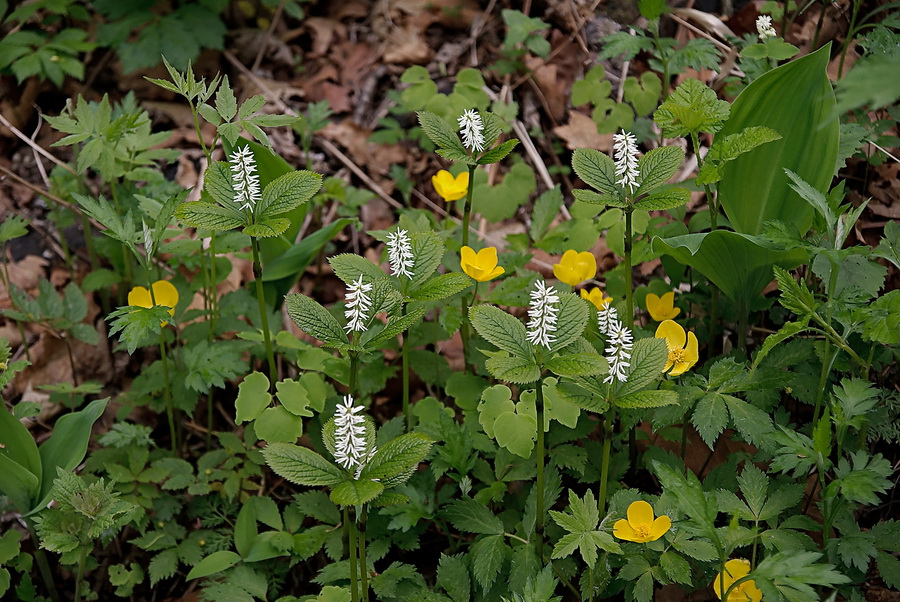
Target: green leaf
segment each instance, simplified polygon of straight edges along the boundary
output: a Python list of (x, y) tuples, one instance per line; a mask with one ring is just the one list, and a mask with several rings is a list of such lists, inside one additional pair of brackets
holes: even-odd
[(839, 121), (831, 118), (836, 104), (826, 71), (830, 48), (829, 44), (819, 50), (766, 73), (750, 84), (734, 102), (730, 118), (720, 132), (723, 137), (739, 132), (750, 126), (766, 126), (781, 134), (782, 139), (741, 155), (725, 166), (719, 188), (721, 202), (732, 225), (740, 233), (759, 234), (765, 221), (777, 219), (794, 223), (802, 234), (812, 225), (812, 208), (790, 188), (784, 169), (791, 169), (815, 189), (825, 191), (831, 182), (839, 146)]
[(563, 198), (560, 187), (558, 185), (541, 194), (535, 201), (529, 231), (529, 235), (532, 240), (540, 240), (546, 233), (553, 221), (558, 215), (563, 203)]
[(684, 150), (676, 146), (664, 146), (651, 150), (639, 159), (639, 187), (635, 194), (639, 196), (652, 193), (656, 189), (665, 184), (681, 167), (684, 161)]
[(468, 498), (454, 501), (447, 505), (444, 512), (451, 524), (458, 530), (473, 533), (491, 535), (503, 535), (504, 529), (502, 521), (496, 516), (487, 507), (473, 499)]
[(292, 294), (285, 297), (288, 314), (297, 326), (306, 333), (330, 345), (339, 345), (347, 341), (342, 328), (331, 314), (317, 302), (301, 294)]
[(271, 404), (272, 398), (268, 391), (270, 385), (269, 380), (262, 372), (251, 372), (239, 385), (239, 392), (235, 401), (236, 415), (235, 424), (254, 420)]
[(370, 502), (379, 496), (384, 489), (384, 485), (376, 481), (368, 480), (346, 480), (335, 486), (330, 495), (330, 498), (335, 504), (343, 506), (358, 506)]
[(732, 108), (727, 101), (719, 100), (716, 92), (697, 79), (689, 78), (676, 88), (655, 112), (653, 116), (654, 120), (660, 127), (665, 138), (686, 137), (700, 132), (715, 133), (722, 128)]
[(498, 577), (508, 549), (505, 543), (503, 535), (488, 535), (477, 540), (470, 549), (470, 557), (472, 565), (472, 570), (476, 580), (485, 592), (489, 590)]
[(228, 122), (232, 120), (237, 113), (237, 102), (229, 83), (228, 77), (224, 76), (215, 97), (216, 109), (223, 121)]
[(562, 376), (585, 376), (605, 374), (608, 373), (608, 365), (606, 359), (598, 354), (580, 353), (567, 353), (555, 357), (544, 363), (544, 367), (556, 374)]
[(413, 267), (413, 276), (410, 282), (410, 289), (415, 290), (431, 277), (437, 270), (443, 257), (445, 247), (442, 239), (432, 231), (413, 234), (411, 238), (412, 253), (415, 259)]
[(582, 298), (572, 293), (563, 292), (559, 294), (560, 300), (557, 327), (555, 334), (555, 339), (551, 344), (550, 351), (558, 351), (565, 348), (577, 340), (583, 335), (590, 317), (589, 304)]
[(537, 381), (540, 376), (540, 369), (532, 359), (501, 355), (488, 358), (486, 362), (486, 366), (493, 377), (498, 379), (516, 384), (529, 384)]
[(304, 170), (291, 172), (283, 175), (268, 184), (263, 191), (261, 199), (255, 208), (255, 212), (259, 221), (264, 218), (282, 214), (292, 210), (306, 202), (320, 190), (322, 181), (322, 176), (313, 172)]
[(811, 291), (807, 288), (805, 283), (796, 281), (788, 271), (775, 265), (774, 270), (775, 278), (782, 294), (779, 302), (786, 308), (801, 317), (807, 317), (812, 315), (818, 305), (813, 296)]
[(433, 441), (427, 436), (421, 433), (406, 433), (390, 441), (381, 447), (368, 462), (362, 472), (360, 478), (377, 479), (387, 488), (393, 487), (406, 481), (416, 469), (419, 463), (424, 460), (431, 448)]
[(229, 550), (221, 550), (211, 554), (204, 558), (191, 569), (186, 578), (188, 580), (197, 579), (221, 572), (237, 564), (241, 559), (239, 555)]
[(507, 352), (520, 359), (530, 360), (532, 356), (532, 346), (528, 341), (525, 327), (520, 321), (498, 308), (490, 305), (479, 305), (469, 309), (469, 316), (473, 326), (480, 336), (498, 348)]
[(775, 346), (793, 336), (807, 329), (812, 314), (807, 314), (796, 322), (787, 322), (776, 332), (767, 336), (753, 361), (754, 370)]
[(240, 212), (232, 208), (228, 208), (203, 201), (189, 201), (179, 206), (175, 213), (176, 219), (194, 228), (216, 231), (227, 231), (247, 225), (246, 217)]
[(515, 413), (504, 413), (497, 417), (493, 426), (497, 443), (511, 452), (524, 458), (530, 457), (536, 439), (537, 425), (535, 418), (529, 415)]
[(671, 255), (681, 263), (695, 268), (712, 282), (735, 302), (748, 305), (771, 280), (772, 266), (778, 265), (791, 269), (806, 261), (806, 253), (800, 249), (782, 250), (759, 237), (723, 230), (717, 230), (707, 233), (691, 234), (662, 239), (654, 236), (651, 246), (653, 252)]
[(620, 194), (620, 188), (616, 183), (615, 164), (608, 156), (594, 149), (575, 149), (572, 160), (572, 166), (579, 178), (590, 186), (606, 196), (619, 198)]
[(481, 165), (496, 163), (506, 157), (519, 142), (519, 139), (511, 139), (504, 142), (498, 146), (487, 151), (478, 158), (477, 163)]
[(454, 602), (469, 602), (471, 598), (471, 580), (468, 568), (462, 554), (451, 556), (442, 553), (440, 557), (437, 573), (437, 585), (443, 588)]
[(659, 390), (651, 390), (647, 391), (639, 391), (616, 397), (612, 402), (618, 407), (630, 409), (663, 407), (669, 405), (675, 405), (679, 403), (679, 397), (677, 393), (673, 391)]
[(576, 200), (585, 203), (594, 205), (626, 208), (628, 205), (625, 201), (618, 197), (610, 196), (598, 193), (585, 189), (574, 189), (572, 192)]
[(228, 162), (220, 161), (212, 163), (207, 169), (204, 175), (203, 192), (209, 195), (216, 202), (224, 208), (233, 210), (234, 212), (243, 216), (243, 212), (238, 209), (234, 201), (236, 194), (233, 187), (233, 181), (231, 175), (231, 169)]
[(417, 301), (431, 301), (442, 300), (452, 296), (472, 286), (473, 281), (466, 274), (453, 272), (455, 273), (442, 274), (427, 281), (422, 285), (410, 293), (410, 298)]
[(420, 322), (426, 310), (420, 307), (413, 310), (405, 315), (397, 317), (392, 317), (379, 333), (365, 343), (366, 348), (374, 351), (380, 348), (386, 342), (405, 332), (412, 326)]
[(264, 218), (262, 221), (248, 225), (241, 232), (246, 235), (255, 238), (270, 238), (279, 236), (285, 232), (291, 225), (290, 220), (285, 218)]
[(773, 129), (762, 126), (751, 126), (738, 133), (722, 136), (717, 136), (706, 157), (705, 162), (697, 175), (697, 185), (711, 184), (721, 180), (721, 169), (726, 163), (735, 159), (739, 156), (756, 148), (766, 143), (781, 139), (781, 135)]
[(661, 378), (662, 373), (668, 358), (668, 348), (665, 340), (654, 338), (644, 338), (636, 341), (632, 349), (630, 371), (626, 382), (621, 385), (617, 392), (618, 396), (625, 396), (642, 389)]
[(309, 486), (331, 486), (344, 481), (346, 477), (338, 468), (310, 449), (287, 443), (270, 443), (263, 451), (263, 455), (271, 469), (292, 483)]
[(345, 284), (349, 284), (355, 281), (363, 274), (365, 281), (387, 280), (388, 276), (382, 271), (380, 267), (374, 264), (369, 260), (359, 255), (348, 253), (345, 253), (329, 257), (328, 261), (335, 273)]
[(716, 393), (707, 393), (698, 401), (692, 414), (691, 421), (704, 441), (710, 449), (714, 448), (718, 436), (723, 432), (728, 423), (728, 413), (722, 396)]
[(439, 154), (451, 160), (467, 163), (474, 163), (469, 156), (459, 137), (446, 121), (437, 115), (428, 111), (419, 111), (417, 115), (422, 130), (438, 148)]
[(690, 191), (683, 188), (670, 188), (650, 195), (635, 202), (634, 207), (637, 209), (647, 211), (654, 211), (667, 210), (679, 207), (687, 203), (690, 199)]
[(254, 430), (257, 436), (268, 443), (281, 442), (289, 443), (296, 441), (303, 433), (303, 422), (301, 417), (290, 412), (283, 406), (265, 408), (260, 415), (256, 417), (254, 424)]

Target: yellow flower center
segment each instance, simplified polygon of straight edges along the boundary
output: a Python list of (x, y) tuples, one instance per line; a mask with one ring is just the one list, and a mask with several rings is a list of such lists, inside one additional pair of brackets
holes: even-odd
[(685, 362), (685, 350), (680, 348), (670, 349), (668, 358), (671, 363), (675, 364)]
[(633, 527), (638, 537), (642, 539), (649, 538), (651, 535), (651, 525), (647, 524), (640, 524), (638, 525), (634, 525)]

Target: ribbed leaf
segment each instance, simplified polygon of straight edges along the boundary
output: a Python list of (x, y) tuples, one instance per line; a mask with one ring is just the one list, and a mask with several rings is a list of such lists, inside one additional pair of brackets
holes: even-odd
[(498, 308), (490, 305), (481, 305), (470, 308), (469, 313), (470, 319), (478, 334), (498, 348), (524, 359), (530, 359), (532, 355), (531, 345), (528, 341), (525, 327), (520, 321)]
[(384, 486), (380, 482), (369, 480), (361, 480), (359, 481), (349, 480), (341, 483), (332, 490), (330, 497), (335, 504), (343, 506), (358, 506), (370, 502), (379, 496), (384, 490)]
[(412, 269), (413, 276), (410, 282), (410, 289), (414, 290), (435, 274), (439, 266), (444, 253), (445, 247), (443, 240), (433, 232), (424, 232), (411, 235), (411, 246), (414, 262)]
[(233, 187), (230, 167), (227, 162), (219, 161), (209, 166), (204, 175), (203, 192), (211, 196), (215, 201), (224, 206), (234, 205), (235, 192)]
[(337, 467), (315, 452), (307, 448), (287, 443), (272, 443), (262, 450), (267, 463), (272, 470), (292, 483), (308, 486), (330, 486), (343, 482), (347, 476)]
[(203, 201), (191, 201), (183, 204), (176, 210), (175, 215), (178, 220), (192, 227), (215, 231), (228, 231), (246, 225), (246, 217), (240, 211)]
[(322, 176), (313, 172), (304, 170), (287, 173), (279, 177), (266, 186), (262, 193), (261, 199), (256, 208), (257, 219), (278, 215), (289, 211), (308, 201), (321, 187)]
[(535, 382), (540, 378), (540, 368), (534, 363), (532, 359), (513, 356), (509, 357), (491, 357), (487, 359), (486, 366), (491, 374), (497, 379), (517, 384), (527, 384)]
[(679, 146), (663, 146), (652, 150), (639, 159), (640, 185), (637, 191), (637, 195), (649, 193), (666, 183), (682, 165), (684, 158), (684, 151)]
[(339, 344), (347, 342), (344, 331), (332, 315), (317, 302), (301, 294), (292, 294), (285, 297), (288, 314), (298, 327), (309, 335), (329, 344)]
[(655, 193), (636, 202), (634, 207), (641, 210), (652, 211), (667, 210), (682, 206), (690, 200), (690, 193), (687, 189), (681, 188), (673, 188)]
[(243, 229), (243, 233), (249, 236), (259, 238), (269, 238), (278, 236), (285, 232), (290, 227), (291, 223), (289, 219), (283, 218), (276, 218), (266, 217), (255, 223), (248, 226)]
[(813, 218), (813, 209), (791, 189), (784, 169), (790, 169), (817, 190), (826, 191), (831, 181), (837, 159), (839, 140), (839, 120), (833, 118), (836, 102), (826, 71), (829, 59), (830, 43), (817, 51), (766, 73), (749, 85), (737, 98), (732, 107), (731, 116), (718, 135), (727, 136), (753, 126), (766, 126), (778, 132), (783, 138), (738, 156), (724, 167), (718, 190), (723, 207), (736, 231), (749, 234), (759, 234), (765, 221), (775, 219), (792, 222), (803, 234), (809, 229)]
[(619, 395), (624, 396), (640, 390), (661, 377), (668, 355), (668, 349), (664, 339), (647, 338), (636, 340), (632, 351), (630, 371), (627, 380), (618, 390)]
[(411, 298), (418, 301), (428, 301), (441, 300), (452, 296), (472, 286), (473, 281), (465, 273), (453, 273), (443, 274), (431, 279), (410, 294)]
[(439, 149), (439, 154), (452, 160), (469, 163), (474, 163), (469, 156), (459, 137), (446, 121), (439, 116), (428, 111), (419, 111), (417, 115), (422, 130)]
[(404, 316), (392, 317), (382, 330), (371, 339), (365, 342), (365, 348), (375, 351), (384, 343), (394, 338), (404, 332), (414, 324), (420, 321), (426, 310), (420, 307), (413, 310)]
[(639, 408), (653, 408), (676, 404), (680, 401), (677, 393), (673, 391), (655, 390), (649, 391), (640, 391), (619, 397), (614, 400), (614, 404), (619, 407), (632, 409)]
[(551, 345), (551, 351), (557, 351), (562, 349), (579, 339), (583, 334), (590, 316), (587, 302), (582, 298), (571, 293), (560, 293), (560, 298), (557, 328), (555, 333), (556, 339)]
[(390, 441), (379, 449), (369, 461), (361, 474), (361, 479), (378, 479), (387, 488), (396, 486), (407, 480), (415, 470), (420, 462), (426, 457), (433, 443), (432, 439), (421, 433), (406, 433)]
[(572, 166), (579, 178), (593, 188), (606, 196), (619, 197), (619, 189), (616, 183), (615, 164), (608, 156), (594, 149), (578, 149), (573, 153)]
[(329, 257), (328, 261), (335, 273), (346, 285), (357, 280), (362, 275), (365, 282), (372, 282), (378, 280), (385, 280), (389, 277), (381, 268), (362, 256), (350, 253), (345, 253)]
[(560, 376), (585, 376), (605, 374), (608, 373), (608, 363), (600, 354), (572, 353), (557, 356), (546, 362), (545, 367), (554, 373)]

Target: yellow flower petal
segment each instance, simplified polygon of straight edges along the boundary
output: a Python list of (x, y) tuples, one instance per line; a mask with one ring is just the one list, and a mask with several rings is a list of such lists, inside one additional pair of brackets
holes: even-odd
[[(732, 559), (725, 563), (725, 570), (717, 575), (713, 583), (713, 588), (718, 598), (722, 599), (723, 592), (728, 590), (734, 582), (750, 573), (750, 562), (744, 559)], [(756, 586), (753, 579), (742, 583), (731, 590), (726, 602), (760, 602), (762, 596), (761, 592)]]
[(638, 534), (626, 519), (620, 519), (614, 524), (613, 531), (613, 535), (618, 538), (628, 541), (638, 542), (639, 540)]
[(169, 307), (169, 314), (174, 316), (174, 308), (178, 305), (179, 296), (176, 287), (170, 282), (163, 279), (152, 284), (153, 295), (156, 301), (156, 304), (160, 306)]
[(648, 312), (653, 320), (659, 322), (666, 320), (673, 320), (680, 312), (680, 308), (674, 307), (674, 292), (669, 292), (664, 294), (661, 298), (651, 292), (647, 294), (645, 302)]
[(455, 177), (448, 171), (441, 170), (432, 177), (432, 183), (436, 191), (445, 201), (449, 202), (457, 200), (465, 196), (468, 190), (469, 178), (468, 172), (463, 172)]
[(654, 519), (654, 512), (652, 506), (644, 500), (639, 500), (630, 504), (627, 510), (627, 515), (629, 523), (636, 528), (640, 525), (649, 525), (653, 523)]
[(654, 519), (651, 529), (651, 541), (655, 541), (671, 529), (671, 520), (668, 516), (664, 515)]
[(585, 288), (580, 291), (581, 297), (594, 305), (597, 309), (599, 311), (603, 310), (608, 304), (612, 302), (612, 297), (606, 297), (601, 289), (595, 287), (588, 292)]
[(696, 336), (692, 331), (687, 333), (687, 345), (685, 349), (685, 360), (692, 366), (699, 360), (698, 345), (698, 341)]
[(468, 245), (461, 248), (461, 254), (460, 265), (462, 270), (469, 276), (479, 282), (485, 282), (497, 277), (505, 272), (504, 268), (497, 266), (498, 261), (497, 250), (495, 247), (487, 247), (476, 253)]
[(567, 250), (563, 255), (559, 263), (555, 264), (553, 267), (554, 276), (561, 281), (572, 286), (576, 286), (581, 283), (594, 277), (597, 269), (596, 258), (589, 252), (583, 252), (579, 253), (573, 250)]
[(148, 289), (141, 286), (136, 286), (128, 293), (127, 300), (128, 304), (132, 306), (144, 307), (149, 308), (153, 306), (150, 292)]
[(682, 349), (686, 341), (686, 334), (684, 329), (678, 324), (671, 320), (664, 320), (658, 327), (655, 334), (655, 338), (665, 338), (669, 349)]
[(732, 582), (749, 574), (751, 568), (749, 560), (743, 559), (731, 559), (725, 563), (725, 569), (728, 575), (732, 576)]

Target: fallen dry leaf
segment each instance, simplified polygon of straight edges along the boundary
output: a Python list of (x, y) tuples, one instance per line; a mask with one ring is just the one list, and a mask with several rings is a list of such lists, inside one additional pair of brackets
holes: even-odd
[(589, 148), (607, 152), (612, 150), (613, 141), (612, 134), (598, 134), (596, 125), (590, 117), (576, 111), (569, 111), (569, 122), (565, 125), (554, 128), (553, 132), (563, 140), (570, 151), (580, 148)]

